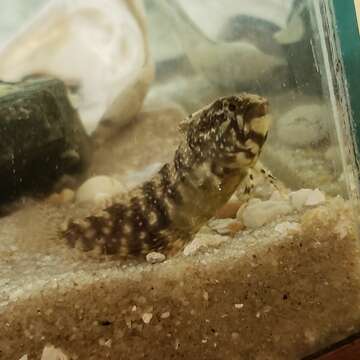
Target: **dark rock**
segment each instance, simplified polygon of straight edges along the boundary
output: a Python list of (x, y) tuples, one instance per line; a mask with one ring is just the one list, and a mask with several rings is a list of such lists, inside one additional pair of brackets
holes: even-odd
[(77, 113), (71, 105), (67, 96), (65, 85), (60, 80), (44, 77), (16, 83), (0, 83), (0, 201), (10, 200), (24, 193), (46, 193), (61, 175), (68, 174), (73, 174), (83, 171), (90, 162), (91, 152), (91, 144), (89, 138), (86, 134)]
[[(218, 35), (218, 40), (226, 42), (245, 42), (253, 45), (264, 54), (270, 55), (280, 59), (285, 59), (285, 53), (281, 45), (275, 40), (274, 35), (281, 30), (279, 26), (272, 22), (261, 18), (243, 14), (239, 14), (229, 18), (229, 20), (221, 28)], [(289, 66), (285, 63), (281, 65), (277, 65), (266, 71), (260, 71), (257, 79), (248, 83), (241, 81), (238, 82), (233, 90), (236, 91), (243, 91), (272, 94), (286, 91), (290, 84)]]
[[(281, 39), (280, 43), (282, 46), (288, 63), (291, 76), (290, 82), (292, 87), (300, 93), (312, 96), (322, 97), (323, 93), (322, 85), (321, 62), (322, 56), (317, 26), (312, 19), (312, 13), (315, 11), (312, 3), (309, 3), (303, 0), (295, 0), (288, 18), (286, 28), (281, 31), (285, 34), (285, 39)], [(286, 38), (288, 33), (288, 40)]]
[(229, 42), (238, 41), (243, 41), (248, 42), (256, 46), (261, 51), (267, 54), (279, 57), (283, 57), (284, 55), (281, 47), (274, 38), (274, 34), (280, 30), (280, 27), (273, 23), (264, 19), (259, 18), (246, 15), (235, 15), (228, 20), (220, 31), (219, 38), (223, 41)]

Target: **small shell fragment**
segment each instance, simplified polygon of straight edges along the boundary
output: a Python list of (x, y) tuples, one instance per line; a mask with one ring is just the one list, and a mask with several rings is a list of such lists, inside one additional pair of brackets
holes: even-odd
[(242, 309), (244, 306), (244, 304), (242, 303), (237, 303), (233, 306), (237, 309)]
[(295, 222), (283, 222), (278, 224), (277, 224), (274, 229), (276, 231), (281, 234), (286, 234), (289, 232), (298, 232), (300, 229), (300, 224)]
[(319, 205), (325, 202), (325, 195), (318, 189), (313, 190), (311, 189), (300, 189), (300, 190), (293, 192), (292, 191), (289, 195), (290, 202), (293, 207), (297, 210), (301, 209), (305, 206), (312, 206)]
[(168, 311), (166, 312), (165, 312), (160, 315), (161, 319), (166, 319), (170, 317), (170, 312)]
[(153, 317), (153, 314), (151, 313), (145, 313), (142, 315), (142, 319), (145, 324), (149, 324), (151, 321)]
[(166, 257), (164, 254), (157, 252), (151, 252), (146, 255), (146, 261), (149, 263), (153, 264), (160, 263), (164, 261), (165, 261)]
[(208, 224), (209, 227), (216, 232), (221, 235), (230, 235), (235, 233), (242, 228), (242, 224), (237, 221), (238, 220), (230, 219), (215, 219), (211, 221)]

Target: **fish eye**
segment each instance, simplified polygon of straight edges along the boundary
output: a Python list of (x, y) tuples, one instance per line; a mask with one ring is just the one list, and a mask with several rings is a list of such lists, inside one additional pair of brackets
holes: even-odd
[(228, 108), (230, 108), (228, 109), (233, 112), (237, 109), (236, 108), (235, 104), (231, 103), (230, 103)]

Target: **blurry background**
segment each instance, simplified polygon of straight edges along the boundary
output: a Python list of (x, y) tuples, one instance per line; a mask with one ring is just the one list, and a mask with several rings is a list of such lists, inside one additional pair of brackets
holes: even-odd
[(34, 15), (41, 5), (49, 1), (50, 0), (4, 0), (1, 2), (0, 23), (0, 45), (3, 43), (14, 33), (28, 20)]
[[(115, 102), (115, 107), (102, 118), (117, 121), (122, 126), (135, 116), (129, 109), (140, 109), (145, 95), (145, 106), (160, 107), (171, 103), (179, 107), (186, 113), (193, 112), (219, 96), (245, 91), (258, 93), (269, 98), (274, 116), (274, 124), (263, 158), (274, 173), (293, 188), (318, 187), (330, 193), (344, 193), (344, 172), (339, 149), (334, 116), (329, 94), (332, 79), (328, 76), (320, 37), (321, 19), (314, 10), (319, 3), (312, 0), (265, 0), (260, 2), (251, 0), (197, 0), (144, 0), (147, 28), (142, 43), (139, 36), (134, 40), (124, 31), (125, 26), (115, 18), (109, 27), (105, 12), (97, 23), (90, 15), (85, 23), (74, 18), (79, 28), (85, 24), (81, 45), (87, 46), (85, 54), (79, 53), (80, 46), (74, 46), (69, 54), (61, 54), (70, 61), (58, 61), (74, 77), (62, 78), (66, 83), (75, 83), (83, 110), (81, 114), (84, 124), (90, 123), (85, 115), (93, 115), (93, 130), (100, 120), (103, 108), (96, 115), (93, 107), (89, 107), (99, 99), (101, 94), (119, 93), (125, 100)], [(0, 48), (25, 24), (34, 16), (39, 8), (51, 0), (5, 0), (0, 15)], [(80, 80), (75, 77), (72, 57), (78, 53), (78, 66), (84, 73)], [(3, 74), (8, 75), (14, 68), (14, 61), (9, 60)], [(140, 64), (138, 68), (125, 71), (128, 64), (135, 64), (134, 58)], [(96, 25), (99, 30), (98, 42), (90, 33)], [(108, 77), (109, 86), (99, 89), (99, 83)], [(69, 36), (68, 42), (74, 41), (74, 30), (64, 33)], [(134, 98), (134, 93), (138, 93), (139, 100), (135, 106), (129, 101)], [(102, 70), (88, 63), (97, 58)], [(141, 62), (148, 66), (148, 74), (141, 73)], [(115, 72), (121, 70), (117, 83), (112, 83)], [(130, 77), (134, 78), (125, 89), (120, 87)], [(123, 31), (124, 35), (121, 41), (112, 36)], [(39, 36), (34, 36), (30, 45), (39, 43)], [(129, 4), (123, 0), (113, 0), (113, 4)], [(64, 1), (65, 7), (81, 1)], [(96, 1), (82, 2), (90, 8)], [(116, 119), (116, 115), (131, 114), (124, 118)], [(53, 46), (57, 50), (60, 44), (57, 40)], [(44, 44), (43, 55), (49, 54)], [(85, 96), (89, 93), (93, 96), (90, 100)], [(102, 3), (98, 3), (98, 9), (104, 7)], [(23, 58), (21, 50), (17, 58)], [(34, 64), (26, 59), (25, 64)], [(114, 51), (109, 47), (115, 44)], [(148, 51), (151, 57), (147, 62)]]

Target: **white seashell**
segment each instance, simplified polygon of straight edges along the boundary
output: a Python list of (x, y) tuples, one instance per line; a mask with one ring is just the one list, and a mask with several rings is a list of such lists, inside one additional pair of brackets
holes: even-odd
[(325, 195), (318, 189), (316, 189), (312, 191), (307, 198), (305, 204), (305, 206), (314, 206), (322, 204), (325, 202)]
[(325, 195), (318, 189), (313, 190), (311, 189), (300, 189), (300, 190), (293, 192), (289, 193), (289, 197), (291, 205), (296, 209), (299, 210), (305, 206), (312, 206), (319, 205), (325, 202)]
[(0, 79), (7, 81), (17, 81), (30, 74), (49, 74), (80, 87), (77, 108), (86, 129), (90, 133), (96, 128), (101, 118), (108, 120), (115, 126), (124, 124), (139, 111), (153, 75), (153, 67), (149, 57), (143, 10), (139, 1), (114, 0), (53, 0), (43, 7), (34, 19), (0, 49)]
[(78, 189), (76, 193), (76, 202), (82, 202), (89, 201), (100, 202), (120, 192), (125, 191), (124, 186), (120, 182), (113, 178), (106, 176), (95, 176), (85, 181)]
[(299, 190), (294, 192), (290, 192), (289, 195), (289, 199), (291, 204), (295, 209), (299, 210), (304, 206), (307, 199), (312, 190), (310, 189), (301, 189)]
[(251, 228), (258, 228), (272, 221), (281, 215), (285, 215), (291, 213), (293, 209), (287, 201), (282, 201), (268, 200), (266, 201), (253, 203), (248, 205), (242, 212), (240, 215), (243, 223), (246, 227)]

